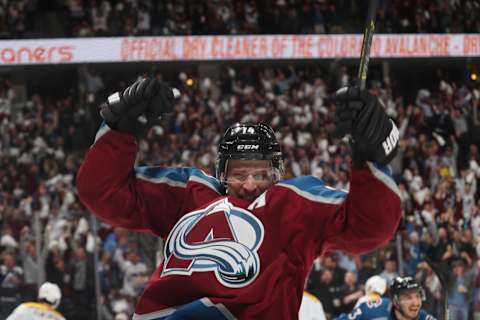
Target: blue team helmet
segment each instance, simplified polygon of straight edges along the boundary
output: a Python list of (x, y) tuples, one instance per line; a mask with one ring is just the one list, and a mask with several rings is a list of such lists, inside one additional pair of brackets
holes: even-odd
[(228, 164), (228, 160), (270, 160), (272, 165), (272, 169), (280, 175), (283, 174), (283, 160), (280, 145), (277, 140), (273, 129), (268, 125), (264, 123), (255, 124), (247, 123), (235, 123), (228, 128), (219, 143), (218, 148), (218, 153), (216, 169), (216, 177), (222, 181)]

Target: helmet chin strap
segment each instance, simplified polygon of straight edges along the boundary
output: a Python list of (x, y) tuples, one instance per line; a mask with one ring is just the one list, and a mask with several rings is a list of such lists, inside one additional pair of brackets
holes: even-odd
[(220, 181), (224, 187), (225, 191), (225, 194), (228, 195), (228, 185), (226, 179), (226, 172), (227, 174), (229, 160), (226, 160), (225, 163), (224, 171), (221, 173), (220, 174)]

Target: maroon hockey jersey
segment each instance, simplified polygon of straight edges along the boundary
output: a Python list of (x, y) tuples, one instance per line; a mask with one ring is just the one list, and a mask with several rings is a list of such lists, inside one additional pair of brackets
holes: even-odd
[(282, 181), (272, 186), (252, 203), (221, 194), (221, 185), (217, 179), (194, 168), (134, 167), (137, 145), (134, 137), (111, 130), (105, 124), (98, 133), (95, 143), (87, 153), (77, 176), (77, 189), (82, 202), (99, 218), (115, 226), (152, 233), (165, 239), (164, 261), (153, 274), (137, 305), (133, 319), (297, 319), (305, 282), (313, 261), (319, 255), (335, 249), (357, 254), (369, 251), (386, 242), (392, 237), (400, 218), (400, 194), (387, 168), (378, 168), (369, 162), (366, 169), (351, 169), (351, 186), (348, 193), (328, 187), (318, 178), (307, 176)]

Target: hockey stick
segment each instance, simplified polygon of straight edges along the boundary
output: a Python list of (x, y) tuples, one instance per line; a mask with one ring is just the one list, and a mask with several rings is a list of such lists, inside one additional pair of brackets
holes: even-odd
[[(368, 65), (370, 56), (370, 50), (372, 42), (374, 32), (375, 28), (375, 23), (376, 11), (378, 4), (378, 0), (370, 0), (369, 2), (367, 16), (363, 38), (361, 50), (360, 61), (359, 65), (358, 76), (353, 83), (354, 86), (358, 86), (362, 91), (365, 89), (368, 69)], [(332, 137), (337, 138), (342, 138), (346, 136), (349, 140), (351, 138), (351, 134), (345, 132), (344, 128), (340, 129), (337, 127), (332, 133)]]
[(364, 32), (363, 37), (358, 75), (359, 85), (361, 90), (364, 90), (366, 86), (366, 81), (367, 77), (368, 67), (370, 56), (370, 52), (373, 36), (375, 29), (375, 21), (377, 8), (378, 4), (378, 0), (370, 0), (369, 2), (366, 23)]
[(438, 264), (434, 264), (429, 257), (425, 255), (424, 258), (425, 262), (427, 263), (439, 280), (441, 285), (442, 305), (442, 310), (441, 317), (442, 315), (442, 320), (449, 320), (448, 299), (448, 295), (445, 277), (441, 270), (440, 269)]

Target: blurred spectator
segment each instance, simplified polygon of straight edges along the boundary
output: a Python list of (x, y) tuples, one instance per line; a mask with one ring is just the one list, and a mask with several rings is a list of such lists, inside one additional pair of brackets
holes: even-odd
[(67, 272), (67, 264), (65, 260), (64, 254), (61, 250), (57, 241), (51, 241), (49, 248), (49, 252), (46, 260), (45, 267), (46, 277), (47, 281), (57, 284), (61, 289), (62, 292), (67, 292), (67, 287), (70, 280), (70, 276)]
[(425, 248), (424, 244), (420, 241), (420, 237), (418, 231), (412, 231), (409, 235), (409, 245), (408, 258), (407, 273), (412, 276), (416, 274), (418, 264), (422, 261)]
[(393, 256), (388, 258), (384, 261), (384, 267), (383, 271), (379, 274), (387, 283), (388, 287), (392, 284), (394, 279), (399, 276), (397, 268), (397, 262), (396, 260)]
[(110, 252), (112, 256), (114, 255), (118, 247), (119, 248), (123, 250), (126, 250), (127, 240), (127, 230), (125, 229), (117, 227), (113, 229), (113, 232), (109, 233), (103, 242), (103, 249), (106, 251)]
[[(160, 2), (139, 0), (127, 1), (113, 1), (107, 0), (91, 1), (71, 0), (63, 2), (44, 3), (40, 1), (29, 0), (27, 1), (4, 1), (0, 6), (0, 36), (4, 38), (18, 38), (45, 37), (45, 33), (52, 37), (61, 37), (68, 35), (81, 37), (96, 36), (172, 35), (239, 34), (263, 34), (360, 33), (367, 8), (363, 1), (330, 1), (270, 0), (266, 1), (254, 0), (217, 0), (207, 3), (169, 0)], [(381, 3), (377, 11), (377, 30), (382, 33), (478, 33), (480, 29), (479, 15), (480, 6), (477, 1), (465, 0), (453, 2), (439, 2), (395, 0)]]
[(118, 265), (123, 274), (123, 282), (122, 293), (129, 297), (134, 298), (139, 295), (146, 284), (149, 278), (148, 271), (146, 266), (140, 259), (139, 253), (135, 249), (131, 249), (126, 252), (126, 259), (121, 249), (117, 249), (115, 253), (114, 259)]
[(0, 286), (3, 288), (20, 288), (24, 281), (24, 272), (21, 266), (18, 265), (16, 255), (12, 252), (4, 252), (2, 256), (2, 263), (0, 266)]
[(358, 299), (363, 296), (363, 292), (360, 288), (357, 282), (357, 279), (354, 273), (349, 271), (345, 273), (344, 284), (340, 288), (338, 295), (341, 305), (338, 309), (337, 313), (347, 313), (351, 311), (354, 307)]
[(99, 100), (99, 95), (102, 94), (105, 87), (103, 80), (97, 72), (94, 67), (88, 66), (84, 66), (86, 67), (81, 67), (81, 73), (84, 79), (83, 78), (86, 88), (86, 102), (96, 104)]
[(322, 303), (325, 314), (328, 319), (332, 318), (336, 313), (336, 308), (340, 305), (340, 301), (337, 297), (336, 287), (332, 285), (333, 276), (331, 270), (325, 269), (315, 275), (321, 278), (313, 281), (314, 285), (312, 287), (309, 291), (313, 293)]
[(368, 279), (377, 274), (379, 270), (378, 269), (374, 264), (374, 257), (371, 255), (366, 255), (361, 257), (361, 265), (358, 271), (358, 275), (357, 278), (359, 283), (366, 283), (367, 279)]
[(93, 306), (92, 302), (95, 297), (94, 288), (93, 259), (83, 247), (77, 247), (74, 251), (71, 259), (68, 264), (69, 280), (72, 293), (72, 300), (74, 312), (74, 315), (69, 318), (76, 319), (92, 318)]
[[(326, 255), (312, 272), (308, 287), (322, 301), (326, 314), (335, 317), (341, 304), (341, 287), (356, 288), (370, 277), (381, 273), (387, 280), (402, 272), (418, 277), (427, 292), (426, 310), (438, 315), (440, 283), (423, 261), (424, 254), (446, 265), (462, 257), (465, 265), (464, 274), (472, 278), (468, 293), (471, 298), (464, 299), (468, 306), (475, 299), (479, 311), (478, 255), (480, 251), (480, 215), (478, 181), (480, 174), (480, 158), (471, 111), (478, 103), (478, 84), (454, 83), (439, 74), (438, 87), (418, 88), (415, 101), (407, 102), (392, 84), (377, 84), (370, 89), (380, 97), (401, 130), (401, 149), (393, 164), (395, 176), (399, 182), (405, 218), (399, 231), (401, 250), (389, 244), (366, 256), (350, 257), (337, 253)], [(82, 68), (83, 89), (69, 92), (66, 98), (50, 99), (43, 93), (30, 95), (28, 100), (17, 104), (13, 82), (6, 76), (0, 88), (0, 247), (7, 260), (13, 260), (17, 278), (22, 278), (13, 295), (16, 300), (26, 284), (36, 282), (34, 268), (44, 268), (47, 280), (60, 286), (65, 298), (62, 308), (67, 318), (75, 318), (79, 307), (88, 304), (94, 313), (93, 294), (93, 236), (90, 216), (78, 201), (73, 184), (80, 157), (91, 142), (99, 121), (97, 105), (113, 82), (123, 82), (127, 79), (110, 79), (97, 68)], [(195, 84), (186, 87), (187, 70), (178, 79), (182, 95), (173, 113), (138, 142), (140, 163), (170, 166), (179, 164), (202, 167), (208, 174), (214, 174), (216, 144), (225, 127), (239, 120), (266, 121), (277, 131), (285, 154), (286, 176), (312, 174), (321, 177), (332, 187), (348, 189), (348, 143), (330, 138), (328, 131), (332, 127), (334, 108), (329, 96), (339, 83), (349, 81), (348, 69), (341, 66), (327, 70), (311, 65), (225, 66), (218, 76), (203, 77), (189, 73)], [(259, 15), (250, 22), (249, 28), (262, 30), (266, 20), (288, 16), (301, 31), (322, 26), (330, 33), (331, 13), (339, 9), (328, 2), (304, 2), (292, 12), (292, 1), (272, 1), (272, 17), (264, 17), (266, 3), (254, 1), (222, 2), (216, 6), (179, 1), (178, 5), (151, 3), (151, 27), (161, 33), (165, 29), (189, 31), (188, 20), (197, 26), (199, 34), (215, 22), (217, 31), (234, 29), (241, 33), (245, 25), (247, 11)], [(151, 256), (158, 249), (155, 241), (151, 245), (135, 244), (128, 232), (101, 223), (96, 238), (101, 240), (99, 262), (103, 313), (119, 317), (130, 316), (133, 305), (146, 280), (147, 269), (162, 261)], [(111, 5), (107, 28), (124, 19), (125, 13), (141, 11), (140, 3), (148, 7), (150, 2), (121, 1), (117, 3)], [(93, 2), (69, 1), (67, 15), (74, 15), (73, 25), (90, 18)], [(435, 11), (429, 19), (425, 13), (422, 28), (441, 30), (440, 12), (437, 5), (422, 3), (423, 12)], [(44, 265), (38, 263), (33, 244), (33, 218), (39, 216), (41, 221), (42, 255), (46, 256)], [(403, 11), (401, 17), (409, 21), (407, 28), (413, 28), (417, 13)], [(130, 32), (140, 29), (140, 17), (132, 13)], [(387, 17), (392, 17), (393, 4), (381, 8)], [(461, 292), (450, 291), (454, 301), (463, 301)], [(352, 277), (356, 273), (357, 285), (345, 285)], [(166, 11), (165, 21), (152, 13)], [(398, 254), (402, 254), (404, 270), (400, 270)], [(197, 18), (189, 19), (190, 12), (200, 12)], [(312, 19), (307, 11), (310, 5), (315, 13)], [(392, 30), (401, 27), (392, 21)], [(119, 16), (118, 21), (112, 21), (111, 15)], [(447, 10), (462, 10), (456, 5)]]
[(427, 254), (431, 257), (434, 262), (439, 262), (450, 258), (452, 254), (452, 249), (450, 241), (448, 238), (448, 234), (447, 230), (444, 226), (438, 227), (438, 233), (437, 233), (433, 243), (429, 246)]
[(421, 304), (425, 310), (431, 310), (435, 314), (441, 314), (441, 298), (442, 300), (441, 291), (441, 286), (440, 282), (438, 278), (426, 262), (422, 261), (417, 266), (417, 272), (414, 278), (421, 283), (422, 283), (425, 291), (425, 301)]
[(471, 302), (473, 285), (473, 271), (470, 267), (466, 272), (463, 260), (457, 260), (452, 264), (453, 271), (449, 278), (448, 283), (449, 281), (448, 295), (449, 311), (452, 319), (456, 320), (468, 318), (469, 306)]
[[(39, 258), (37, 255), (35, 240), (31, 237), (30, 233), (30, 229), (26, 226), (21, 230), (20, 241), (20, 254), (21, 260), (23, 264), (24, 276), (24, 285), (26, 293), (35, 292), (37, 288), (38, 283), (43, 275), (39, 275), (42, 273), (43, 269), (39, 267)], [(29, 298), (35, 298), (33, 295)]]
[(8, 251), (4, 251), (2, 255), (2, 263), (0, 266), (0, 315), (2, 318), (6, 318), (22, 300), (21, 289), (24, 282), (24, 272), (17, 262), (17, 258), (14, 252)]
[(111, 6), (109, 1), (104, 0), (102, 1), (97, 1), (93, 3), (91, 10), (91, 19), (93, 27), (93, 31), (95, 36), (104, 36), (108, 34), (107, 32), (108, 28), (107, 26), (108, 18), (111, 10)]
[(327, 255), (323, 258), (322, 263), (323, 267), (328, 270), (331, 271), (332, 275), (332, 285), (337, 287), (338, 288), (342, 286), (344, 282), (344, 279), (346, 271), (338, 266), (336, 254), (330, 254), (328, 255)]

